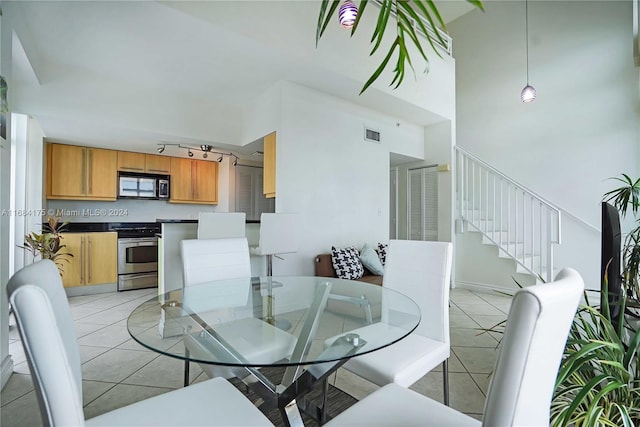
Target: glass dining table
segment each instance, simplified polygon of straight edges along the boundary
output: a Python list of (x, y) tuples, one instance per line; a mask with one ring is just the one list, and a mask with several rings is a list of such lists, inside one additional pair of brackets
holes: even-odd
[[(258, 405), (264, 412), (277, 407), (285, 425), (303, 425), (300, 409), (321, 424), (326, 421), (326, 395), (328, 377), (351, 358), (392, 345), (410, 334), (420, 322), (420, 309), (410, 298), (393, 290), (364, 282), (323, 277), (301, 277), (288, 276), (233, 279), (208, 282), (159, 295), (139, 305), (128, 317), (127, 328), (134, 340), (153, 351), (182, 360), (220, 367), (241, 380), (261, 398)], [(319, 382), (325, 387), (324, 399), (321, 405), (312, 405), (305, 397)], [(259, 368), (282, 367), (282, 377), (275, 380), (267, 378)]]

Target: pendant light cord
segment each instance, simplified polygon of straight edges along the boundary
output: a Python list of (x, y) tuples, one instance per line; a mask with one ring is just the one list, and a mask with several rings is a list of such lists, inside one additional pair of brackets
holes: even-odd
[(525, 0), (525, 22), (526, 44), (526, 75), (527, 85), (529, 85), (529, 51), (528, 46), (529, 42), (528, 31), (528, 0)]

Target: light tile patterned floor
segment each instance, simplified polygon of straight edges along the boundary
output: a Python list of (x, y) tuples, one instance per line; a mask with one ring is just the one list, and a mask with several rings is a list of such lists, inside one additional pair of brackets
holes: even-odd
[[(154, 294), (155, 289), (75, 297), (70, 298), (81, 352), (85, 417), (89, 418), (119, 407), (180, 387), (182, 383), (183, 363), (145, 349), (130, 338), (126, 329), (126, 319), (131, 310)], [(481, 418), (490, 373), (494, 365), (499, 334), (480, 334), (481, 330), (495, 325), (506, 318), (511, 298), (499, 294), (483, 293), (454, 288), (451, 292), (450, 320), (452, 352), (449, 364), (451, 406), (477, 418)], [(29, 371), (14, 320), (10, 318), (9, 349), (15, 365), (14, 373), (0, 395), (0, 424), (5, 427), (40, 426), (41, 422)], [(340, 370), (332, 380), (335, 385), (357, 398), (361, 398), (376, 390), (376, 386), (344, 370)], [(439, 369), (426, 375), (410, 388), (442, 402), (442, 373)], [(198, 366), (191, 364), (191, 380), (199, 381), (205, 378)]]

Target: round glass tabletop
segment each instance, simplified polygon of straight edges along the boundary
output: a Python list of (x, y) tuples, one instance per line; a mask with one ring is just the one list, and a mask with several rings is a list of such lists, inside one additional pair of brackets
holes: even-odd
[(417, 326), (420, 320), (420, 309), (408, 296), (387, 288), (358, 281), (321, 277), (288, 277), (232, 279), (205, 283), (157, 296), (141, 304), (129, 316), (127, 324), (130, 335), (140, 344), (154, 351), (176, 358), (217, 365), (251, 367), (308, 365), (345, 359), (370, 352), (391, 345), (409, 335)]

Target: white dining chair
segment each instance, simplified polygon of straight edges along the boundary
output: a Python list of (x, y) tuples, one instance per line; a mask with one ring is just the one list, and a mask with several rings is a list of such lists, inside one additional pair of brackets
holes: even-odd
[[(238, 286), (232, 291), (227, 290), (206, 302), (208, 309), (213, 311), (217, 308), (238, 308), (245, 307), (247, 310), (235, 310), (236, 314), (244, 312), (246, 317), (230, 319), (234, 321), (225, 330), (225, 340), (249, 360), (263, 360), (268, 357), (271, 363), (289, 356), (293, 350), (296, 340), (294, 336), (254, 316), (253, 308), (250, 259), (247, 239), (243, 237), (224, 239), (202, 239), (182, 240), (181, 249), (183, 267), (184, 299), (188, 299), (190, 287), (227, 279), (246, 279), (246, 281), (238, 281)], [(222, 376), (230, 379), (234, 375), (229, 368), (200, 362), (200, 366), (208, 377)], [(208, 350), (187, 335), (185, 339), (185, 347), (196, 355)], [(189, 385), (189, 362), (185, 360), (184, 384)], [(206, 320), (206, 316), (201, 316)]]
[(297, 224), (298, 218), (297, 214), (287, 213), (261, 213), (260, 226), (259, 243), (257, 247), (251, 250), (253, 255), (267, 256), (267, 277), (272, 275), (273, 256), (281, 254), (298, 252), (298, 235)]
[(245, 237), (246, 231), (246, 213), (242, 212), (200, 212), (198, 219), (197, 239), (204, 239), (229, 238)]
[(501, 345), (485, 403), (483, 421), (479, 421), (414, 391), (392, 384), (382, 387), (333, 419), (327, 426), (383, 426), (460, 427), (469, 426), (504, 427), (549, 426), (550, 406), (558, 369), (570, 329), (584, 286), (582, 278), (575, 270), (567, 268), (559, 272), (554, 282), (521, 289), (514, 295)]
[[(439, 365), (443, 364), (444, 402), (449, 404), (448, 359), (450, 355), (449, 320), (449, 292), (452, 263), (452, 247), (450, 242), (391, 240), (389, 243), (383, 281), (383, 286), (400, 292), (408, 296), (419, 306), (422, 316), (420, 323), (414, 332), (404, 339), (386, 348), (351, 359), (343, 367), (361, 377), (380, 386), (393, 383), (407, 388)], [(353, 331), (365, 338), (369, 335), (384, 334), (386, 329), (395, 327), (386, 319)]]
[(230, 383), (221, 378), (204, 381), (193, 386), (169, 392), (114, 410), (85, 421), (82, 403), (81, 359), (71, 312), (56, 265), (51, 260), (41, 260), (20, 270), (8, 281), (7, 290), (32, 376), (42, 420), (45, 426), (183, 426), (190, 425), (227, 426), (258, 426), (271, 425), (268, 419)]

